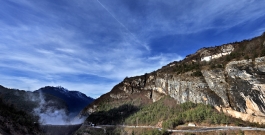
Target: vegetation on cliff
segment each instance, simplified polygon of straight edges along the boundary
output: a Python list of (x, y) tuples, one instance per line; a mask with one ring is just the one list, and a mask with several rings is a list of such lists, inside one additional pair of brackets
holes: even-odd
[(227, 63), (233, 60), (252, 59), (256, 59), (254, 58), (265, 56), (265, 31), (261, 36), (239, 42), (235, 42), (226, 44), (225, 45), (232, 45), (234, 49), (231, 53), (227, 55), (223, 55), (222, 57), (216, 59), (212, 59), (212, 60), (208, 62), (200, 60), (205, 56), (205, 54), (201, 52), (207, 52), (208, 57), (209, 56), (220, 53), (224, 45), (219, 46), (203, 48), (196, 52), (196, 53), (189, 55), (187, 55), (185, 59), (181, 61), (177, 61), (170, 63), (167, 65), (156, 71), (170, 73), (175, 73), (179, 74), (184, 73), (190, 71), (197, 72), (195, 76), (199, 76), (198, 72), (202, 69), (208, 68), (212, 69), (217, 68), (224, 68)]
[[(197, 104), (190, 102), (179, 104), (172, 97), (166, 96), (156, 102), (151, 104), (138, 107), (131, 104), (125, 104), (121, 106), (103, 111), (104, 110), (100, 110), (93, 113), (86, 120), (98, 124), (121, 124), (137, 126), (146, 125), (157, 126), (161, 126), (164, 128), (174, 129), (176, 126), (186, 124), (192, 122), (199, 124), (214, 125), (225, 125), (248, 126), (259, 126), (264, 127), (255, 123), (251, 123), (247, 122), (228, 116), (221, 112), (218, 112), (213, 106), (201, 104)], [(104, 103), (102, 106), (106, 106)], [(102, 109), (105, 107), (101, 107)]]
[(160, 121), (162, 124), (163, 128), (165, 128), (174, 129), (176, 126), (189, 123), (190, 122), (199, 123), (197, 124), (216, 125), (225, 125), (250, 126), (248, 125), (257, 126), (263, 126), (253, 123), (245, 122), (239, 119), (234, 118), (230, 116), (228, 116), (221, 112), (218, 112), (213, 106), (201, 104), (197, 104), (190, 102), (183, 103), (181, 104), (177, 104), (175, 100), (170, 97), (166, 96), (160, 100), (155, 103), (146, 106), (142, 108), (136, 113), (132, 115), (125, 120), (125, 123), (131, 125), (157, 125)]

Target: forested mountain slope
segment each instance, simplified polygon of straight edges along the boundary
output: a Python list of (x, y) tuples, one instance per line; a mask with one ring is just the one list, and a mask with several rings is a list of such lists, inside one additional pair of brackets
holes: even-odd
[(28, 134), (35, 135), (39, 135), (43, 134), (39, 128), (38, 119), (32, 115), (20, 110), (16, 109), (13, 104), (9, 104), (5, 102), (4, 102), (2, 98), (0, 98), (0, 134), (3, 135), (24, 135)]

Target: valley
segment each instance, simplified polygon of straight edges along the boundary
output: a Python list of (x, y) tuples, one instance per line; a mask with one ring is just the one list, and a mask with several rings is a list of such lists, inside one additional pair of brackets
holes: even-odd
[(265, 135), (265, 0), (148, 0), (0, 0), (0, 135)]

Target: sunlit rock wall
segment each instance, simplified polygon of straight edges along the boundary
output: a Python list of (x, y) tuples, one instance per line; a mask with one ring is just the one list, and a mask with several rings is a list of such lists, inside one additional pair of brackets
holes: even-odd
[[(180, 103), (191, 101), (191, 102), (209, 104), (214, 106), (218, 109), (235, 117), (242, 118), (243, 120), (255, 122), (264, 123), (259, 117), (264, 117), (265, 107), (265, 57), (258, 57), (260, 58), (237, 61), (233, 61), (229, 63), (223, 68), (217, 68), (209, 70), (201, 70), (203, 76), (199, 77), (191, 76), (190, 71), (183, 74), (170, 74), (157, 72), (154, 74), (147, 74), (143, 76), (123, 80), (123, 85), (119, 88), (127, 94), (139, 93), (142, 91), (150, 91), (146, 96), (155, 102), (161, 98), (161, 96), (157, 96), (157, 93), (164, 95), (169, 95)], [(126, 96), (116, 96), (112, 94), (111, 98), (126, 98)]]

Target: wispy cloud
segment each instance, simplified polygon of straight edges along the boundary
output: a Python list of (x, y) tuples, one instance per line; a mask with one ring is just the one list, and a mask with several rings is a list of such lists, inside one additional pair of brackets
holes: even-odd
[(55, 86), (60, 85), (72, 90), (79, 90), (93, 97), (97, 97), (110, 90), (117, 83), (127, 76), (133, 76), (142, 74), (153, 71), (173, 61), (184, 58), (180, 54), (193, 53), (193, 48), (199, 48), (205, 46), (195, 46), (202, 44), (199, 39), (194, 39), (194, 46), (183, 41), (189, 39), (191, 34), (194, 37), (209, 36), (208, 30), (213, 30), (217, 33), (227, 32), (233, 34), (243, 33), (230, 30), (245, 24), (255, 32), (250, 33), (245, 32), (245, 38), (260, 32), (265, 28), (265, 24), (260, 24), (259, 27), (254, 27), (258, 20), (262, 20), (265, 14), (262, 1), (224, 1), (216, 2), (200, 0), (198, 1), (164, 1), (158, 0), (136, 1), (130, 1), (116, 0), (112, 1), (104, 0), (96, 0), (88, 1), (84, 0), (68, 1), (61, 1), (41, 0), (37, 1), (31, 0), (25, 0), (17, 1), (11, 0), (9, 1), (0, 1), (0, 8), (0, 78), (1, 84), (8, 87), (30, 90), (34, 90), (47, 85), (51, 85)]

